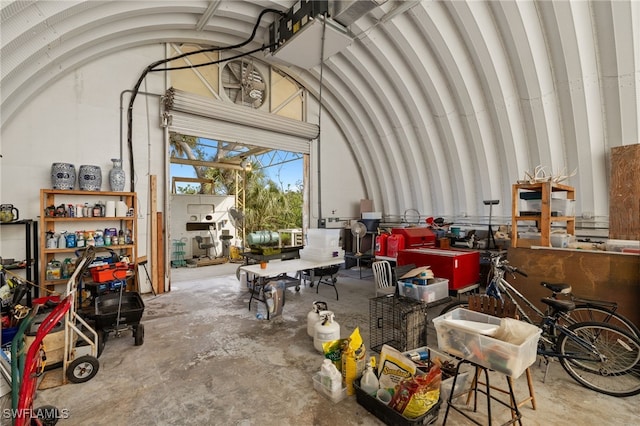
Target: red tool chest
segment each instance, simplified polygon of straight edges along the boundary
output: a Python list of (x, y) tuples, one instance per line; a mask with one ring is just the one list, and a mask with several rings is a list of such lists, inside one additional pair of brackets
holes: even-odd
[(413, 227), (409, 228), (392, 228), (391, 233), (401, 235), (404, 237), (404, 247), (409, 248), (428, 247), (435, 247), (436, 235), (430, 228), (424, 227)]
[(471, 251), (448, 249), (436, 249), (419, 248), (415, 249), (407, 249), (399, 251), (397, 261), (398, 266), (413, 264), (417, 266), (429, 266), (436, 277), (449, 279), (449, 290), (457, 290), (473, 284), (479, 283), (480, 277), (480, 256), (478, 251)]

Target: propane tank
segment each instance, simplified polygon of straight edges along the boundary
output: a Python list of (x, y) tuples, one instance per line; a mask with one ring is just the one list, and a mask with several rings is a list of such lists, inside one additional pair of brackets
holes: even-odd
[(314, 331), (314, 346), (320, 353), (324, 353), (323, 344), (327, 342), (340, 339), (340, 326), (334, 319), (334, 313), (331, 311), (319, 311), (320, 320), (315, 324)]
[(266, 245), (273, 246), (277, 246), (280, 240), (278, 232), (266, 231), (256, 231), (247, 235), (247, 242), (249, 246)]
[(378, 256), (386, 256), (387, 252), (387, 240), (390, 234), (386, 233), (382, 233), (377, 236), (376, 235), (375, 246), (375, 255)]
[(319, 312), (328, 310), (328, 308), (326, 303), (322, 301), (314, 301), (312, 305), (312, 310), (308, 313), (307, 318), (307, 332), (310, 337), (313, 338), (315, 333), (315, 327), (316, 323), (320, 320)]

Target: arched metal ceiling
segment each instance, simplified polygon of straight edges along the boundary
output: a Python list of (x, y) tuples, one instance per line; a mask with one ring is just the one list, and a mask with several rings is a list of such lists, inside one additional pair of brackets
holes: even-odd
[[(578, 170), (578, 175), (568, 182), (578, 189), (578, 211), (608, 216), (608, 160), (610, 148), (640, 142), (640, 1), (413, 1), (407, 10), (390, 19), (385, 15), (403, 2), (389, 1), (360, 18), (348, 28), (357, 37), (349, 47), (324, 61), (322, 103), (326, 111), (338, 125), (359, 162), (369, 195), (384, 212), (397, 212), (410, 207), (437, 214), (485, 214), (482, 199), (499, 198), (503, 214), (508, 214), (512, 183), (539, 164), (554, 172)], [(262, 8), (288, 9), (296, 1), (175, 1), (2, 1), (1, 79), (3, 125), (38, 92), (61, 76), (98, 57), (137, 46), (173, 41), (225, 46), (247, 39)], [(285, 70), (314, 93), (319, 86), (320, 66), (305, 71), (293, 66)], [(246, 49), (258, 48), (267, 39), (268, 18), (264, 20), (256, 38)], [(203, 20), (203, 13), (216, 9), (212, 16)]]

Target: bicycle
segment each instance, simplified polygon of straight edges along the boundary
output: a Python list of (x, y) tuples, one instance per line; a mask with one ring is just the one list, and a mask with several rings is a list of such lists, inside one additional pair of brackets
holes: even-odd
[[(510, 265), (499, 253), (491, 255), (492, 267), (494, 274), (487, 287), (486, 295), (503, 301), (505, 297), (513, 303), (522, 320), (538, 326), (543, 330), (539, 341), (537, 353), (543, 357), (546, 363), (545, 380), (549, 366), (549, 358), (557, 358), (567, 373), (581, 385), (601, 393), (618, 397), (625, 397), (640, 394), (640, 339), (631, 333), (614, 325), (595, 321), (579, 322), (569, 316), (576, 308), (575, 302), (551, 297), (543, 298), (542, 302), (548, 307), (546, 313), (540, 310), (508, 282), (504, 278), (505, 272), (527, 274)], [(532, 320), (518, 300), (522, 301), (528, 308), (542, 319), (536, 322)], [(464, 302), (457, 302), (444, 308), (442, 315), (454, 308), (464, 307)]]
[[(556, 283), (542, 282), (539, 284), (551, 291), (551, 298), (559, 300), (570, 300), (575, 304), (575, 308), (566, 314), (563, 318), (569, 324), (581, 322), (603, 322), (622, 329), (639, 338), (640, 338), (640, 329), (630, 320), (617, 312), (618, 306), (616, 302), (584, 298), (573, 294), (571, 285), (563, 283)], [(486, 293), (488, 294), (491, 286), (491, 281), (495, 279), (504, 279), (505, 272), (510, 272), (515, 279), (515, 272), (526, 277), (527, 274), (512, 266), (503, 258), (504, 252), (487, 253), (490, 259), (491, 267), (489, 275)], [(448, 305), (441, 311), (441, 315), (451, 310), (459, 307), (468, 308), (468, 302), (461, 300)], [(538, 309), (533, 308), (534, 313), (541, 318), (543, 314)], [(534, 323), (522, 312), (522, 316), (529, 322)]]

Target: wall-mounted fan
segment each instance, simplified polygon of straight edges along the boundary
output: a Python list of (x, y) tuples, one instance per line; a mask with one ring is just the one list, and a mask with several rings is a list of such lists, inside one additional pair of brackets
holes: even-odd
[(239, 60), (234, 60), (226, 63), (222, 69), (221, 76), (221, 84), (224, 91), (228, 98), (234, 103), (254, 108), (258, 108), (262, 106), (266, 100), (267, 94), (267, 89), (266, 78), (255, 65), (253, 61)]
[(356, 222), (351, 224), (351, 230), (352, 234), (356, 237), (356, 256), (361, 256), (362, 254), (360, 251), (360, 245), (362, 237), (366, 234), (367, 230), (366, 225), (361, 222)]
[(244, 214), (240, 211), (234, 207), (230, 207), (228, 211), (231, 224), (236, 228), (240, 228), (243, 226), (244, 222)]

